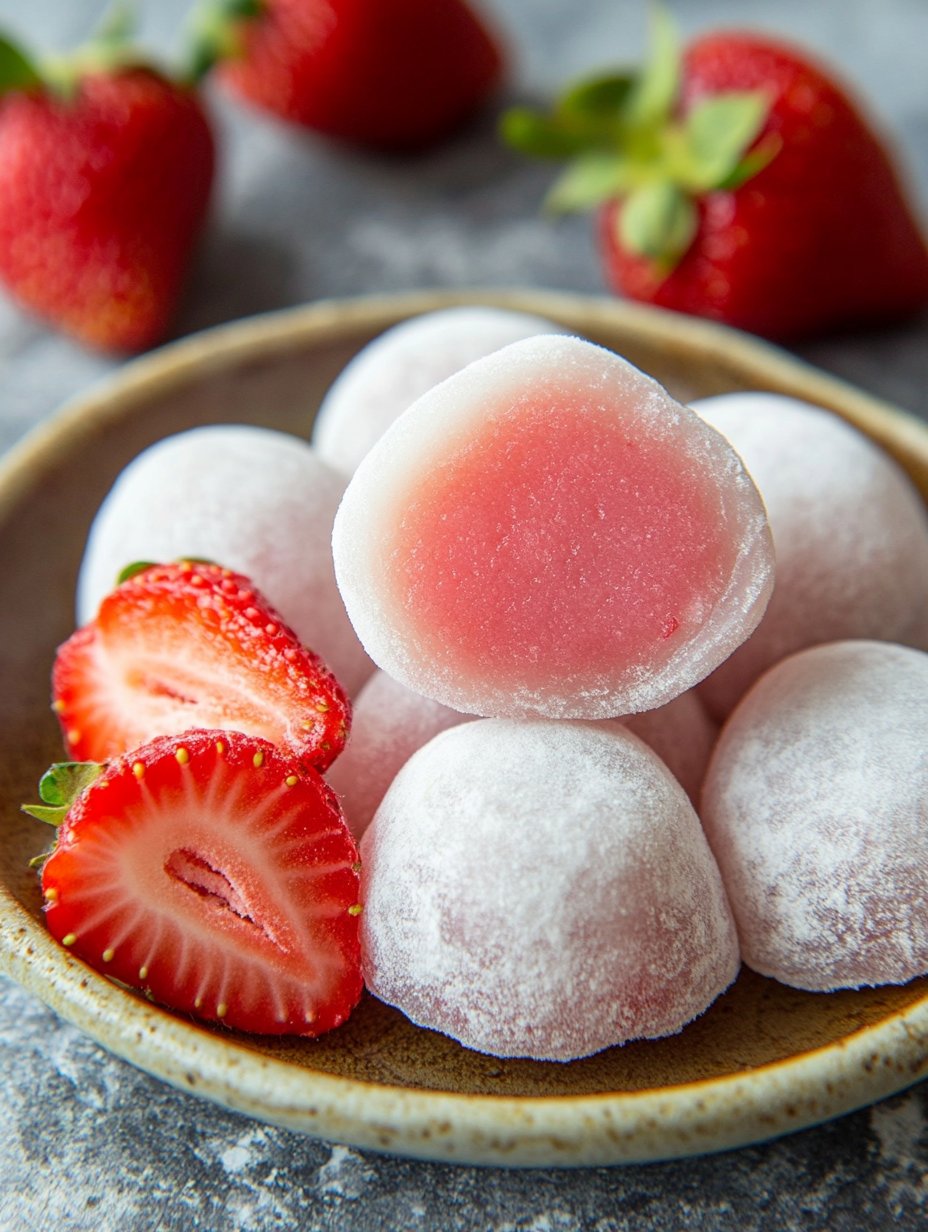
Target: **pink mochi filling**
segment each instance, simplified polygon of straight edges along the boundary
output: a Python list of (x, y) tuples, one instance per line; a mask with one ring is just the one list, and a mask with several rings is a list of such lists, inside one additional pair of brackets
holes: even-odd
[(408, 506), (385, 540), (390, 587), (432, 660), (453, 662), (458, 673), (492, 674), (497, 682), (543, 687), (554, 664), (561, 675), (594, 680), (615, 670), (616, 663), (661, 665), (680, 641), (692, 636), (727, 587), (738, 551), (725, 518), (718, 487), (693, 479), (693, 462), (677, 439), (631, 436), (629, 422), (568, 399), (553, 403), (550, 392), (542, 399), (524, 400), (513, 413), (489, 415), (481, 433), (454, 451), (436, 469), (420, 474), (408, 494)]

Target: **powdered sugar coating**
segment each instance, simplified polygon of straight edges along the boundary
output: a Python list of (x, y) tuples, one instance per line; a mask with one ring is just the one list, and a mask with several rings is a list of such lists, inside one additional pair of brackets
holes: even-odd
[(632, 1039), (673, 1034), (705, 1009), (734, 979), (739, 963), (734, 925), (715, 862), (688, 798), (660, 761), (641, 741), (617, 725), (537, 720), (483, 720), (451, 727), (419, 750), (399, 772), (362, 840), (362, 963), (368, 988), (417, 1023), (446, 1033), (470, 1048), (496, 1055), (567, 1061)]
[(363, 687), (354, 702), (351, 729), (347, 746), (325, 776), (340, 798), (347, 822), (355, 839), (361, 837), (396, 774), (413, 753), (441, 731), (472, 718), (413, 692), (380, 670), (376, 670)]
[(662, 760), (696, 805), (704, 776), (718, 731), (717, 725), (709, 716), (695, 689), (691, 689), (655, 710), (644, 711), (614, 721), (624, 725), (648, 745)]
[(103, 502), (92, 525), (78, 579), (77, 616), (79, 625), (92, 619), (103, 596), (113, 589), (119, 571), (135, 560), (166, 562), (186, 555), (208, 559), (248, 576), (304, 642), (326, 661), (350, 695), (374, 670), (349, 623), (335, 580), (330, 543), (332, 523), (346, 480), (321, 461), (306, 442), (284, 433), (251, 426), (219, 425), (197, 428), (166, 438), (143, 451), (125, 468)]
[(778, 581), (763, 621), (750, 639), (699, 688), (711, 712), (723, 719), (760, 673), (789, 654), (813, 644), (849, 639), (907, 641), (918, 612), (928, 606), (928, 516), (910, 479), (886, 453), (856, 429), (828, 411), (772, 393), (739, 393), (704, 399), (692, 406), (731, 441), (755, 480), (766, 505), (776, 551)]
[(405, 685), (454, 709), (485, 715), (602, 718), (661, 706), (707, 675), (751, 632), (762, 614), (772, 585), (773, 559), (766, 519), (757, 491), (726, 441), (655, 382), (611, 352), (576, 338), (539, 336), (502, 349), (470, 365), (424, 395), (389, 428), (358, 467), (336, 516), (333, 544), (337, 577), (350, 617), (373, 661)]
[(907, 981), (928, 969), (928, 654), (888, 643), (851, 641), (809, 648), (779, 663), (758, 681), (735, 710), (721, 734), (706, 777), (701, 814), (736, 916), (744, 961), (759, 972), (800, 988), (818, 991)]
[(457, 306), (416, 316), (389, 329), (365, 346), (347, 365), (332, 384), (317, 413), (311, 441), (322, 459), (348, 476), (390, 424), (421, 395), (469, 363), (515, 341), (539, 334), (560, 332), (558, 326), (540, 316), (487, 306)]

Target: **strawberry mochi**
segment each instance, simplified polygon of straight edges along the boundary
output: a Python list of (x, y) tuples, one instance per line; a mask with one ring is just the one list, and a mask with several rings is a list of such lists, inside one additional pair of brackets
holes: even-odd
[(749, 635), (763, 613), (773, 582), (773, 554), (763, 503), (735, 453), (720, 435), (648, 377), (614, 353), (577, 338), (548, 335), (517, 342), (475, 362), (429, 391), (393, 423), (356, 469), (336, 516), (332, 540), (337, 578), (353, 626), (374, 662), (407, 686), (456, 710), (498, 717), (604, 718), (660, 706), (705, 677)]
[(330, 547), (332, 523), (346, 480), (325, 464), (306, 442), (282, 432), (244, 425), (217, 425), (196, 428), (164, 439), (143, 451), (123, 470), (98, 510), (90, 531), (78, 579), (77, 606), (78, 624), (89, 624), (124, 566), (140, 559), (157, 563), (192, 557), (208, 559), (249, 577), (303, 642), (326, 661), (350, 696), (374, 670), (351, 627), (336, 585)]
[(661, 761), (637, 738), (617, 724), (488, 719), (451, 727), (416, 752), (397, 775), (362, 840), (362, 967), (368, 989), (420, 1025), (446, 1033), (470, 1048), (495, 1055), (567, 1061), (628, 1041), (673, 1034), (706, 1009), (734, 978), (740, 965), (734, 924), (719, 872), (690, 801)]
[(708, 770), (703, 793), (702, 818), (736, 917), (744, 962), (756, 970), (792, 986), (815, 991), (903, 982), (928, 971), (928, 761), (928, 655), (912, 648), (872, 641), (847, 641), (808, 648), (780, 662), (761, 677), (737, 706), (722, 732)]
[(319, 407), (311, 440), (320, 457), (336, 469), (349, 475), (388, 426), (421, 395), (469, 363), (515, 341), (541, 334), (561, 332), (558, 326), (540, 316), (489, 306), (456, 306), (415, 316), (390, 328), (363, 347), (336, 378)]
[(693, 409), (726, 436), (746, 464), (764, 499), (776, 550), (777, 583), (768, 608), (754, 635), (700, 686), (700, 693), (711, 713), (722, 720), (761, 673), (787, 655), (814, 644), (847, 639), (917, 640), (928, 601), (928, 515), (911, 481), (898, 464), (876, 444), (832, 412), (774, 393), (753, 392), (723, 395), (694, 402)]

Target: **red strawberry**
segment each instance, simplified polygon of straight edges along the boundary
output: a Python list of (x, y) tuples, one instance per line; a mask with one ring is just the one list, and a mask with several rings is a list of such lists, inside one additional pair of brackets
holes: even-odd
[[(207, 62), (234, 50), (221, 66), (220, 75), (233, 92), (283, 118), (337, 138), (371, 147), (396, 150), (422, 147), (439, 140), (475, 111), (496, 85), (501, 75), (503, 58), (498, 43), (464, 0), (250, 0), (211, 0), (201, 13), (199, 58)], [(250, 9), (254, 16), (242, 19), (241, 13)]]
[(641, 75), (599, 78), (570, 91), (549, 120), (521, 110), (508, 116), (503, 133), (528, 153), (577, 159), (551, 195), (554, 206), (578, 208), (601, 204), (600, 235), (607, 276), (615, 289), (635, 299), (718, 320), (771, 338), (784, 339), (903, 316), (928, 303), (928, 252), (889, 155), (857, 105), (825, 69), (797, 50), (756, 34), (722, 32), (692, 42), (680, 65), (674, 35), (666, 18), (658, 16), (653, 59)]
[(0, 277), (18, 302), (94, 348), (134, 352), (162, 339), (180, 295), (192, 249), (205, 220), (214, 169), (214, 144), (211, 129), (195, 93), (140, 65), (121, 40), (110, 36), (57, 65), (54, 80), (43, 78), (18, 50), (0, 38)]
[(69, 755), (78, 760), (104, 761), (152, 738), (196, 727), (231, 728), (278, 743), (305, 764), (323, 771), (344, 747), (351, 708), (341, 687), (319, 657), (307, 648), (245, 577), (212, 564), (188, 561), (140, 567), (102, 601), (96, 618), (59, 647), (52, 675), (53, 706), (61, 724)]
[(190, 731), (181, 736), (161, 737), (103, 767), (72, 763), (50, 769), (39, 788), (46, 805), (24, 806), (27, 812), (59, 825), (57, 844), (41, 870), (47, 923), (52, 935), (92, 967), (176, 1010), (247, 1032), (317, 1035), (344, 1022), (361, 995), (357, 853), (333, 793), (315, 771), (305, 770), (270, 743), (231, 731)]

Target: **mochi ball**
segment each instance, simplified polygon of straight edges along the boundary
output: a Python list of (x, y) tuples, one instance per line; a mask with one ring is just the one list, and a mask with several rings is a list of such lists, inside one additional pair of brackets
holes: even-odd
[(422, 394), (467, 364), (517, 340), (543, 333), (561, 332), (558, 326), (542, 317), (490, 306), (458, 306), (418, 315), (388, 329), (361, 349), (336, 378), (319, 407), (311, 439), (321, 458), (349, 476), (385, 429)]
[(567, 1061), (634, 1039), (671, 1035), (700, 1013), (734, 980), (739, 963), (735, 929), (718, 871), (691, 803), (662, 762), (637, 738), (617, 724), (490, 719), (454, 726), (426, 743), (399, 771), (362, 840), (362, 965), (368, 988), (420, 1025), (446, 1033), (470, 1048), (495, 1055)]
[(408, 687), (453, 709), (495, 717), (604, 718), (658, 707), (702, 680), (752, 632), (762, 614), (773, 583), (773, 552), (763, 505), (740, 460), (722, 436), (620, 356), (577, 338), (549, 335), (519, 341), (469, 365), (433, 388), (396, 420), (364, 458), (348, 485), (334, 524), (333, 547), (338, 584), (358, 635), (376, 664)]
[(359, 839), (368, 825), (394, 777), (413, 753), (441, 731), (472, 718), (413, 692), (377, 669), (364, 685), (354, 702), (351, 727), (347, 746), (327, 772), (326, 778), (340, 798), (347, 822), (355, 838)]
[(745, 962), (757, 971), (798, 988), (818, 991), (908, 981), (928, 968), (928, 654), (886, 642), (848, 641), (806, 649), (779, 663), (758, 680), (733, 713), (720, 736), (704, 782), (702, 818), (732, 904)]
[(94, 618), (101, 599), (114, 588), (119, 571), (136, 560), (162, 562), (186, 556), (205, 558), (248, 576), (303, 641), (323, 658), (349, 694), (358, 689), (373, 669), (350, 624), (335, 581), (330, 542), (334, 517), (346, 480), (325, 464), (306, 442), (284, 433), (251, 426), (221, 425), (196, 428), (164, 439), (143, 451), (122, 472), (94, 518), (79, 573), (77, 593), (77, 620), (82, 625)]
[(701, 400), (692, 405), (701, 416), (725, 435), (742, 458), (764, 498), (776, 552), (776, 587), (762, 622), (751, 638), (700, 686), (700, 694), (715, 717), (724, 718), (758, 675), (788, 654), (814, 644), (847, 639), (908, 640), (913, 622), (928, 603), (928, 515), (914, 486), (899, 465), (866, 436), (829, 411), (772, 393), (737, 393)]

